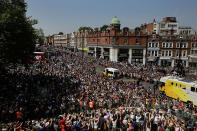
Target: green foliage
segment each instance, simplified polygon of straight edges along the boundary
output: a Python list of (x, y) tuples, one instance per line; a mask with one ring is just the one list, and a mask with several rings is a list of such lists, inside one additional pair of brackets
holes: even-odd
[(37, 35), (36, 43), (42, 45), (44, 44), (44, 40), (45, 38), (43, 30), (40, 28), (39, 29), (35, 29), (36, 31), (36, 37)]
[(83, 26), (85, 27), (81, 27), (77, 30), (80, 32), (88, 31), (92, 31), (94, 30), (90, 27)]
[(104, 26), (100, 27), (100, 30), (101, 32), (106, 31), (109, 26), (107, 25), (103, 25)]
[(94, 30), (95, 32), (99, 32), (99, 28), (97, 27), (95, 27)]
[(0, 0), (0, 63), (4, 65), (5, 66), (9, 64), (15, 64), (17, 63), (26, 64), (30, 59), (32, 57), (35, 46), (36, 40), (37, 38), (35, 29), (32, 26), (36, 21), (26, 17), (26, 3), (22, 0)]
[(64, 33), (63, 32), (59, 32), (58, 35), (63, 35)]

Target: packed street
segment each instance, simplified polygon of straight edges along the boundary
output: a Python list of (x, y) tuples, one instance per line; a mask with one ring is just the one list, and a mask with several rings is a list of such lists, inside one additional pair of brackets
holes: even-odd
[[(159, 67), (151, 66), (145, 66), (138, 64), (115, 63), (91, 56), (82, 55), (80, 52), (73, 52), (59, 48), (57, 49), (55, 57), (48, 57), (45, 62), (34, 62), (27, 70), (21, 66), (18, 66), (17, 69), (10, 71), (9, 77), (3, 79), (6, 81), (11, 81), (8, 86), (6, 83), (1, 87), (1, 104), (0, 108), (1, 118), (1, 130), (13, 130), (11, 129), (24, 130), (73, 130), (71, 131), (80, 130), (99, 130), (103, 131), (112, 130), (132, 131), (133, 130), (139, 131), (174, 130), (178, 131), (193, 130), (197, 128), (196, 117), (197, 119), (197, 108), (193, 106), (171, 98), (159, 93), (158, 89), (155, 89), (157, 93), (154, 93), (154, 86), (164, 74), (157, 71)], [(113, 67), (118, 69), (123, 73), (123, 78), (118, 80), (111, 79), (102, 75), (102, 69), (105, 67)]]
[(184, 1), (176, 0), (155, 1), (139, 0), (116, 1), (104, 0), (74, 0), (68, 1), (62, 0), (58, 1), (52, 0), (0, 0), (0, 131), (197, 131), (197, 29), (196, 9), (197, 0)]

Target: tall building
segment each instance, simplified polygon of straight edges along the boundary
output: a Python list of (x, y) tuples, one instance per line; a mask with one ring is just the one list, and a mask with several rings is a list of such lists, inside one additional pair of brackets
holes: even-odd
[(166, 17), (160, 22), (158, 22), (154, 19), (152, 23), (146, 24), (141, 25), (141, 28), (146, 30), (150, 36), (151, 34), (166, 35), (178, 35), (179, 25), (176, 19), (176, 17)]
[(191, 51), (189, 57), (189, 61), (190, 71), (189, 69), (190, 73), (191, 74), (197, 75), (197, 39), (196, 41), (197, 36), (195, 34), (195, 37), (191, 44)]
[(66, 41), (66, 37), (67, 37), (64, 33), (63, 35), (55, 34), (54, 36), (53, 34), (54, 40), (54, 46), (61, 46), (65, 47), (67, 43)]
[(176, 17), (166, 17), (160, 22), (158, 22), (154, 19), (151, 23), (147, 24), (146, 23), (141, 25), (140, 29), (145, 29), (149, 35), (156, 34), (161, 36), (170, 35), (195, 35), (196, 33), (196, 31), (190, 27), (184, 26), (180, 26), (177, 20), (176, 21)]
[(70, 43), (69, 48), (71, 48), (75, 50), (77, 49), (77, 39), (76, 32), (72, 32), (70, 35)]
[(184, 26), (180, 26), (178, 32), (179, 35), (186, 35), (187, 36), (196, 35), (196, 31), (195, 30), (188, 26), (189, 27)]

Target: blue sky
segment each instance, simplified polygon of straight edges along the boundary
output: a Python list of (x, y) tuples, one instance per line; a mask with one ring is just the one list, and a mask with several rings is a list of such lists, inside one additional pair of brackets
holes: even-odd
[(60, 32), (69, 33), (77, 30), (81, 26), (99, 27), (105, 24), (110, 24), (111, 19), (115, 16), (119, 17), (121, 24), (121, 28), (126, 26), (130, 28), (134, 28), (144, 23), (150, 23), (154, 18), (158, 21), (161, 21), (162, 18), (168, 16), (176, 16), (178, 21), (179, 21), (180, 25), (194, 27), (192, 28), (197, 29), (197, 10), (196, 6), (197, 4), (197, 0), (25, 0), (28, 5), (27, 12), (27, 16), (32, 16), (32, 18), (37, 19), (39, 23), (35, 27), (39, 28), (39, 27), (43, 29), (46, 36), (47, 35), (52, 34)]

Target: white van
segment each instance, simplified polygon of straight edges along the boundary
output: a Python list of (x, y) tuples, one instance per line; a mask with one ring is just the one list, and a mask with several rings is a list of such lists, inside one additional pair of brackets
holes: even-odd
[(120, 76), (120, 71), (118, 69), (112, 68), (105, 68), (103, 74), (103, 76), (107, 76), (113, 78), (119, 78)]

